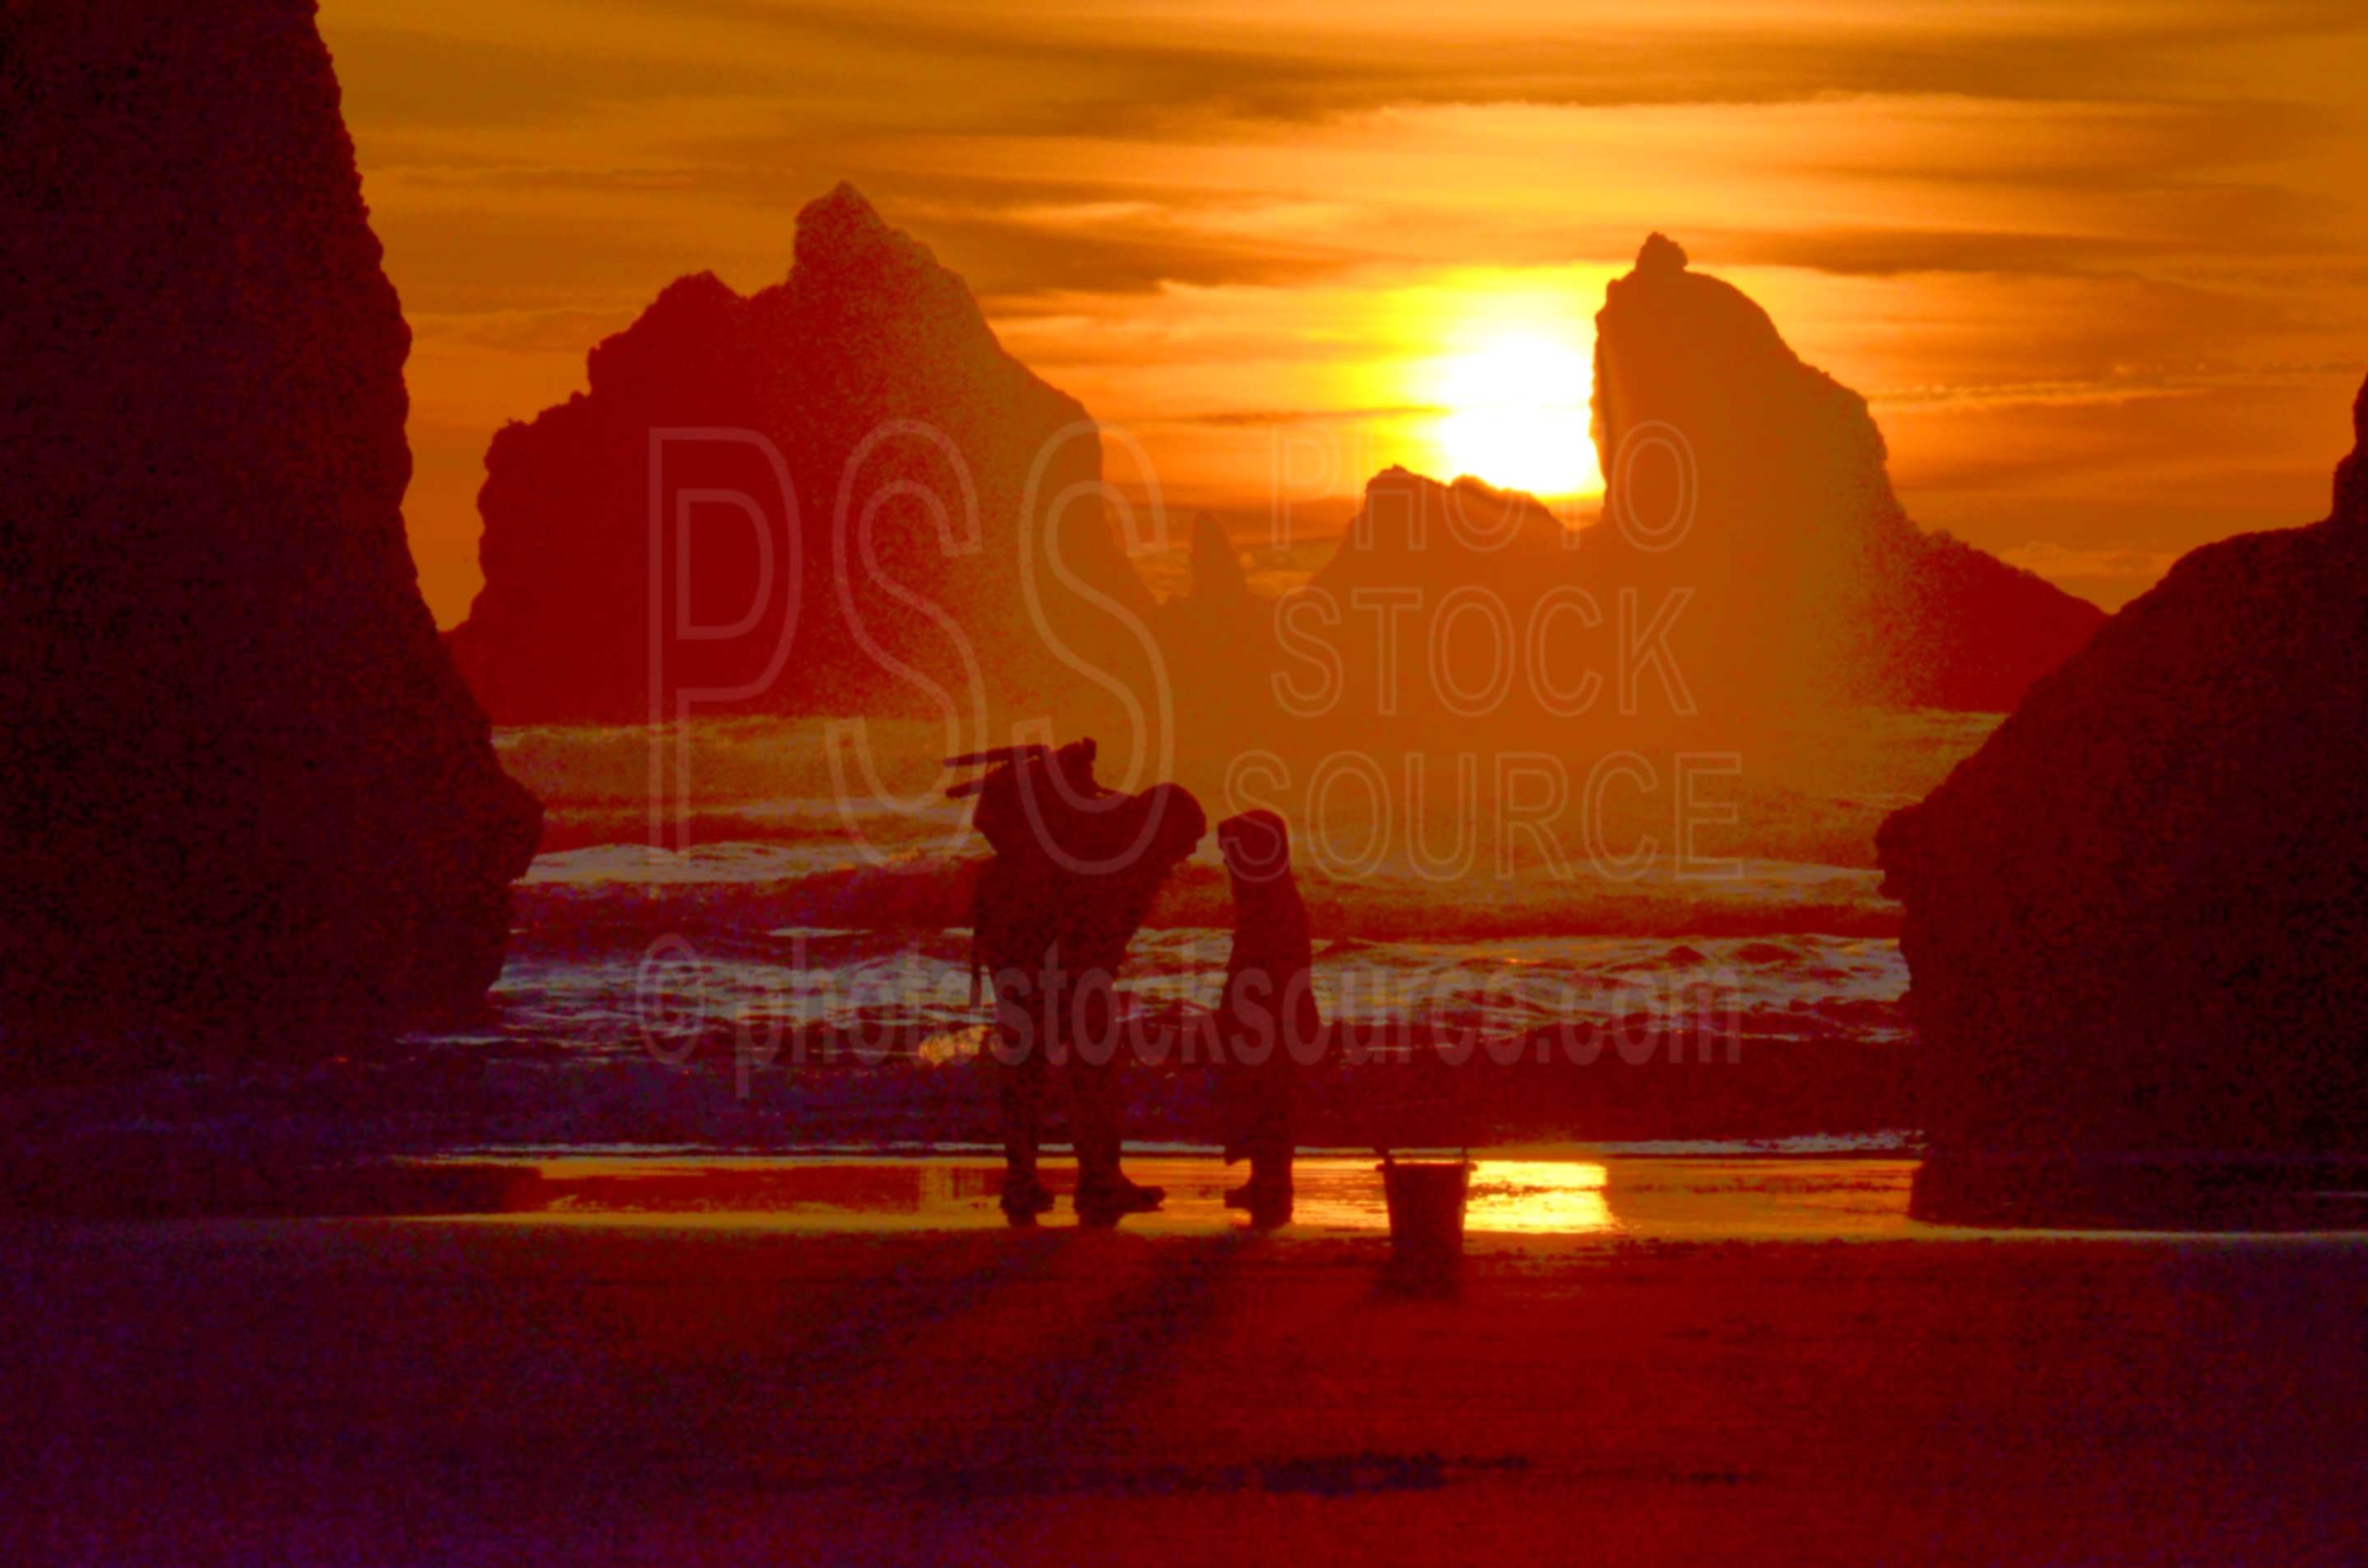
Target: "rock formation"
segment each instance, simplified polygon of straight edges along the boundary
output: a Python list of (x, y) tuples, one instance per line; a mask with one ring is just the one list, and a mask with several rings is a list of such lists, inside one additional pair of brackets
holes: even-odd
[(416, 586), (399, 508), (409, 476), (403, 371), (409, 336), (368, 222), (334, 75), (307, 0), (112, 0), (109, 5), (17, 6), (1, 13), (0, 247), (8, 303), (0, 312), (0, 637), (7, 647), (6, 758), (0, 766), (0, 882), (10, 901), (0, 956), (8, 1054), (18, 1062), (72, 1039), (218, 1025), (290, 1040), (322, 1022), (361, 1027), (470, 1007), (497, 975), (507, 934), (508, 886), (532, 856), (540, 809), (496, 765), (485, 721), (453, 672)]
[(2354, 413), (2356, 449), (2337, 472), (2332, 516), (2309, 527), (2239, 537), (2196, 550), (2102, 627), (2083, 652), (2034, 685), (2018, 711), (1923, 802), (1891, 817), (1878, 840), (1889, 892), (1901, 899), (1933, 1144), (1941, 1160), (1930, 1208), (1968, 1213), (2010, 1199), (1946, 1163), (2005, 1152), (2081, 1157), (2211, 1153), (2286, 1156), (2368, 1152), (2368, 387)]
[[(1466, 476), (1447, 484), (1395, 466), (1372, 478), (1336, 553), (1311, 576), (1302, 594), (1320, 600), (1327, 616), (1319, 619), (1304, 603), (1293, 619), (1299, 633), (1289, 642), (1304, 653), (1317, 639), (1338, 650), (1344, 671), (1337, 712), (1358, 723), (1395, 717), (1425, 724), (1442, 720), (1534, 720), (1544, 717), (1523, 660), (1533, 620), (1547, 594), (1578, 589), (1582, 554), (1563, 525), (1535, 498)], [(1596, 651), (1574, 645), (1587, 640), (1579, 620), (1549, 614), (1538, 631), (1554, 668), (1581, 666)], [(1558, 688), (1576, 689), (1577, 676), (1554, 680)]]
[(1277, 660), (1272, 601), (1255, 596), (1235, 545), (1220, 523), (1204, 512), (1194, 518), (1189, 591), (1160, 602), (1154, 620), (1160, 653), (1167, 663), (1181, 746), (1197, 752), (1237, 748), (1250, 741), (1245, 728), (1271, 719), (1270, 679)]
[(1195, 516), (1191, 551), (1191, 584), (1190, 592), (1176, 602), (1184, 608), (1222, 621), (1254, 605), (1243, 562), (1224, 528), (1206, 512)]
[(1361, 507), (1352, 518), (1335, 554), (1311, 576), (1308, 585), (1344, 599), (1356, 590), (1421, 585), (1437, 597), (1466, 585), (1510, 595), (1533, 592), (1541, 576), (1567, 580), (1577, 554), (1566, 529), (1537, 499), (1521, 492), (1497, 489), (1468, 475), (1447, 483), (1394, 466), (1368, 481)]
[[(1326, 645), (1339, 673), (1326, 714), (1353, 725), (1380, 719), (1435, 736), (1435, 722), (1484, 723), (1499, 742), (1543, 745), (1735, 736), (1761, 722), (1841, 705), (2008, 710), (2035, 678), (2078, 649), (2104, 618), (2098, 608), (1953, 539), (1917, 528), (1890, 489), (1884, 445), (1861, 397), (1794, 357), (1763, 311), (1730, 285), (1691, 271), (1678, 245), (1655, 233), (1598, 314), (1596, 437), (1609, 486), (1603, 521), (1571, 533), (1537, 500), (1466, 477), (1447, 484), (1395, 468), (1377, 475), (1336, 555), (1313, 575), (1300, 606), (1283, 610), (1279, 673), (1315, 691)], [(1492, 676), (1509, 665), (1519, 673), (1492, 701)], [(1257, 694), (1245, 691), (1240, 709), (1262, 713)]]
[(1672, 590), (1692, 590), (1674, 647), (1705, 714), (1808, 699), (2002, 711), (2082, 644), (2103, 617), (2096, 608), (1954, 540), (1917, 529), (1891, 491), (1884, 442), (1861, 396), (1796, 358), (1761, 308), (1726, 282), (1690, 270), (1682, 249), (1657, 233), (1646, 241), (1631, 273), (1611, 283), (1597, 323), (1595, 430), (1607, 486), (1605, 526), (1588, 534), (1588, 576), (1600, 595), (1632, 585), (1652, 605)]
[(793, 266), (785, 280), (745, 298), (709, 274), (682, 278), (589, 357), (589, 391), (495, 436), (481, 495), (484, 587), (451, 642), (464, 674), (496, 720), (644, 720), (674, 692), (692, 692), (700, 708), (772, 711), (940, 711), (939, 692), (967, 714), (973, 693), (1042, 706), (1099, 684), (1092, 670), (1139, 687), (1148, 651), (1149, 597), (1112, 537), (1099, 497), (1100, 442), (1083, 408), (1004, 352), (961, 280), (843, 185), (800, 213)]
[(1172, 673), (1190, 676), (1189, 685), (1218, 691), (1235, 686), (1252, 666), (1262, 668), (1270, 661), (1272, 603), (1253, 594), (1240, 555), (1222, 525), (1204, 512), (1194, 518), (1190, 556), (1190, 581), (1187, 591), (1159, 603), (1156, 620), (1160, 648), (1170, 660)]

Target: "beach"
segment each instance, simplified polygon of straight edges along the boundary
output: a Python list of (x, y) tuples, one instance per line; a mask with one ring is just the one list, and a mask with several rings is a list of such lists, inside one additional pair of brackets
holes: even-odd
[(7, 751), (0, 785), (0, 1567), (1380, 1564), (2368, 1564), (2368, 470), (2365, 6), (1042, 6), (117, 0), (0, 12), (0, 452)]
[(1408, 1301), (1378, 1289), (1388, 1247), (1371, 1163), (1344, 1154), (1306, 1169), (1301, 1222), (1270, 1236), (1235, 1228), (1214, 1201), (1223, 1169), (1204, 1155), (1137, 1160), (1137, 1175), (1175, 1187), (1166, 1216), (1114, 1232), (996, 1226), (985, 1158), (741, 1160), (583, 1155), (525, 1164), (511, 1211), (459, 1217), (0, 1221), (0, 1387), (7, 1390), (5, 1549), (10, 1561), (185, 1562), (993, 1562), (1359, 1561), (2283, 1562), (2355, 1560), (2368, 1535), (2357, 1494), (2368, 1237), (1988, 1233), (1907, 1221), (1906, 1159), (1547, 1151), (1480, 1165), (1460, 1294)]

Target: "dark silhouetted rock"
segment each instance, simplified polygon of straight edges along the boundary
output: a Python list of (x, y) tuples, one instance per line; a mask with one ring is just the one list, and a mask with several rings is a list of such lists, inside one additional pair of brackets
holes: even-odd
[[(1535, 497), (1465, 476), (1447, 484), (1395, 466), (1372, 478), (1336, 553), (1309, 578), (1291, 619), (1297, 631), (1286, 642), (1300, 654), (1292, 676), (1311, 690), (1314, 666), (1306, 656), (1318, 640), (1337, 650), (1341, 664), (1340, 698), (1333, 711), (1359, 723), (1376, 719), (1534, 720), (1541, 715), (1524, 662), (1524, 649), (1541, 602), (1551, 592), (1578, 597), (1582, 555), (1561, 523)], [(1578, 621), (1548, 616), (1541, 638), (1575, 667), (1592, 654)], [(1557, 685), (1575, 688), (1576, 676)]]
[(1233, 687), (1270, 651), (1272, 603), (1253, 594), (1238, 552), (1221, 523), (1203, 512), (1195, 516), (1190, 555), (1190, 582), (1187, 591), (1158, 604), (1156, 619), (1161, 648), (1179, 676), (1189, 676), (1188, 686), (1221, 690)]
[[(1019, 705), (1053, 705), (1098, 683), (1077, 662), (1135, 686), (1148, 655), (1150, 597), (1115, 542), (1100, 505), (1100, 442), (1083, 408), (1006, 354), (960, 279), (843, 185), (800, 213), (794, 263), (785, 281), (744, 298), (709, 274), (681, 278), (589, 357), (589, 391), (494, 437), (481, 498), (484, 587), (451, 642), (464, 674), (496, 720), (645, 719), (674, 692), (700, 691), (699, 705), (750, 711), (940, 711), (939, 691), (967, 714), (974, 688)], [(681, 432), (653, 476), (654, 439)], [(659, 483), (660, 546), (653, 550), (654, 483)], [(675, 530), (688, 507), (688, 550)]]
[(1159, 603), (1154, 620), (1161, 656), (1166, 662), (1180, 746), (1189, 751), (1210, 754), (1238, 748), (1252, 742), (1251, 729), (1274, 718), (1269, 684), (1277, 661), (1272, 600), (1255, 596), (1235, 547), (1218, 520), (1203, 512), (1194, 518), (1189, 591)]
[(1468, 475), (1447, 484), (1395, 466), (1368, 481), (1361, 507), (1352, 519), (1336, 553), (1310, 577), (1308, 585), (1344, 599), (1358, 589), (1424, 587), (1435, 597), (1465, 586), (1519, 596), (1534, 590), (1541, 574), (1567, 580), (1577, 553), (1564, 527), (1541, 502), (1522, 492), (1497, 489)]
[(0, 776), (0, 880), (9, 903), (0, 949), (9, 1052), (19, 1062), (78, 1037), (212, 1026), (288, 1041), (324, 1023), (365, 1026), (470, 1008), (497, 975), (507, 934), (509, 885), (532, 856), (540, 808), (498, 768), (484, 720), (454, 673), (416, 586), (399, 508), (409, 476), (403, 369), (409, 336), (369, 226), (333, 72), (306, 0), (113, 0), (103, 6), (10, 6), (0, 17), (0, 275), (7, 278), (0, 324), (0, 601), (7, 653), (7, 756)]
[(1192, 587), (1181, 603), (1221, 619), (1238, 612), (1253, 602), (1243, 562), (1224, 528), (1205, 511), (1195, 516), (1191, 551)]
[[(1891, 817), (1878, 839), (1888, 891), (1900, 899), (1937, 1162), (1925, 1185), (1933, 1211), (1963, 1215), (2011, 1210), (2065, 1177), (2057, 1165), (2029, 1192), (2032, 1157), (2141, 1172), (2121, 1187), (2161, 1195), (2165, 1167), (2128, 1165), (2139, 1156), (2291, 1157), (2368, 1153), (2368, 389), (2353, 415), (2360, 446), (2337, 472), (2333, 515), (2314, 526), (2236, 538), (2190, 552), (2158, 585), (2108, 620), (2086, 649), (2033, 686), (2020, 710), (1925, 801)], [(2025, 1160), (1985, 1165), (2002, 1152)]]
[(1704, 714), (1827, 699), (1983, 710), (2009, 710), (2032, 680), (2079, 648), (2103, 617), (2095, 607), (1946, 536), (1923, 533), (1905, 515), (1889, 484), (1884, 443), (1860, 395), (1797, 358), (1759, 306), (1725, 282), (1689, 270), (1684, 251), (1657, 233), (1645, 242), (1632, 273), (1612, 282), (1597, 321), (1596, 434), (1607, 485), (1606, 525), (1588, 533), (1588, 580), (1608, 602), (1621, 586), (1637, 590), (1647, 616), (1672, 592), (1691, 592), (1672, 645)]

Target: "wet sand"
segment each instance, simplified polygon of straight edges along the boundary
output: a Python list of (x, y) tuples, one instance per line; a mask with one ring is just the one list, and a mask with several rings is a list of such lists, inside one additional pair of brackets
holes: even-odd
[[(1907, 1196), (1916, 1162), (1907, 1159), (1666, 1155), (1557, 1150), (1478, 1157), (1471, 1180), (1466, 1228), (1474, 1256), (1486, 1256), (1508, 1236), (1577, 1244), (1622, 1240), (1968, 1238), (1981, 1233), (1919, 1224), (1907, 1218)], [(510, 1183), (504, 1201), (514, 1218), (610, 1221), (640, 1214), (691, 1222), (827, 1231), (1002, 1231), (999, 1159), (962, 1155), (894, 1160), (814, 1157), (606, 1157), (575, 1155), (534, 1161), (531, 1181)], [(1296, 1162), (1294, 1224), (1282, 1239), (1386, 1238), (1389, 1223), (1375, 1157), (1319, 1153)], [(1129, 1174), (1168, 1193), (1160, 1210), (1127, 1219), (1128, 1232), (1146, 1235), (1222, 1234), (1243, 1226), (1223, 1205), (1223, 1190), (1246, 1174), (1205, 1154), (1151, 1154), (1130, 1159)], [(1072, 1166), (1054, 1159), (1043, 1174), (1062, 1202), (1041, 1228), (1074, 1226)], [(478, 1169), (472, 1161), (429, 1162), (457, 1172)]]
[(541, 1162), (509, 1214), (433, 1220), (0, 1221), (0, 1552), (17, 1562), (2276, 1562), (2358, 1560), (2368, 1544), (2360, 1399), (2368, 1392), (2368, 1238), (2065, 1237), (1934, 1229), (1907, 1221), (1902, 1160), (1642, 1159), (1615, 1155), (1484, 1165), (1461, 1297), (1406, 1301), (1375, 1291), (1385, 1246), (1369, 1160), (1342, 1160), (1305, 1173), (1302, 1223), (1269, 1238), (1236, 1230), (1216, 1206), (1213, 1161), (1139, 1161), (1138, 1175), (1175, 1187), (1167, 1216), (1115, 1233), (996, 1226), (984, 1160)]

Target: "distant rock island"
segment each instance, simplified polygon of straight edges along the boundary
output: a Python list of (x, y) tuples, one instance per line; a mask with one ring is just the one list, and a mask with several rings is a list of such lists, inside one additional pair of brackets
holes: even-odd
[(1594, 425), (1607, 490), (1604, 526), (1589, 531), (1588, 576), (1600, 594), (1629, 585), (1651, 601), (1676, 588), (1692, 592), (1672, 646), (1707, 712), (1831, 700), (1987, 711), (2011, 710), (2032, 681), (2081, 647), (2104, 618), (2100, 608), (1952, 538), (1918, 529), (1891, 490), (1884, 444), (1861, 396), (1797, 358), (1761, 307), (1725, 281), (1691, 270), (1682, 248), (1657, 233), (1645, 242), (1632, 272), (1610, 284), (1597, 324)]
[[(1552, 718), (1525, 664), (1532, 638), (1567, 656), (1574, 667), (1603, 653), (1609, 636), (1588, 637), (1577, 622), (1544, 608), (1551, 594), (1571, 594), (1584, 584), (1580, 551), (1570, 531), (1535, 497), (1466, 476), (1447, 483), (1395, 466), (1372, 477), (1336, 552), (1310, 576), (1304, 592), (1324, 597), (1339, 624), (1325, 635), (1342, 655), (1342, 710), (1358, 722), (1379, 717), (1422, 722)], [(1313, 620), (1304, 620), (1296, 644), (1305, 648), (1315, 634)], [(1577, 684), (1576, 676), (1554, 682), (1557, 689)], [(1381, 653), (1385, 634), (1394, 651)]]
[[(1003, 350), (962, 280), (843, 184), (800, 212), (793, 264), (785, 280), (745, 298), (708, 273), (672, 283), (630, 327), (590, 351), (588, 391), (495, 436), (482, 493), (484, 588), (450, 642), (464, 675), (497, 721), (650, 720), (655, 673), (669, 689), (698, 689), (704, 707), (771, 711), (935, 711), (933, 690), (965, 705), (976, 686), (998, 701), (1054, 706), (1089, 686), (1076, 661), (1135, 682), (1147, 664), (1150, 596), (1115, 541), (1099, 497), (1100, 439), (1082, 407)], [(675, 432), (655, 503), (654, 432)]]
[(508, 928), (509, 891), (537, 844), (541, 808), (497, 767), (484, 718), (455, 675), (416, 585), (400, 508), (410, 473), (403, 369), (410, 337), (367, 221), (336, 80), (308, 0), (113, 0), (13, 9), (5, 26), (9, 88), (0, 96), (0, 188), (8, 191), (8, 304), (0, 313), (0, 389), (7, 478), (0, 551), (7, 681), (0, 815), (0, 1011), (13, 1063), (88, 1041), (155, 1040), (167, 1020), (233, 1031), (265, 1050), (471, 1009), (498, 974)]
[(1925, 801), (1889, 818), (1878, 837), (1887, 890), (1901, 900), (1934, 1151), (1918, 1202), (1940, 1217), (2048, 1218), (2083, 1199), (2066, 1185), (2104, 1183), (2097, 1203), (2172, 1210), (2227, 1182), (2226, 1163), (2368, 1153), (2368, 386), (2353, 410), (2355, 449), (2337, 470), (2331, 515), (2312, 526), (2242, 536), (2196, 549), (2105, 624), (2087, 648), (2039, 683), (1994, 736)]
[[(931, 693), (981, 684), (1008, 709), (1053, 712), (1122, 687), (1148, 699), (1156, 646), (1189, 730), (1221, 738), (1227, 724), (1278, 722), (1270, 680), (1289, 665), (1269, 600), (1253, 598), (1222, 528), (1205, 519), (1195, 534), (1193, 591), (1156, 608), (1094, 495), (1101, 450), (1086, 412), (1004, 351), (960, 279), (844, 185), (803, 210), (788, 278), (745, 299), (709, 274), (681, 278), (589, 358), (590, 390), (495, 437), (481, 499), (484, 587), (450, 646), (481, 700), (505, 722), (649, 718), (655, 644), (671, 684), (730, 694), (706, 706), (765, 711), (933, 711)], [(1671, 665), (1705, 716), (1732, 719), (1837, 704), (2002, 710), (2089, 636), (2103, 612), (2027, 573), (1908, 520), (1890, 489), (1882, 438), (1860, 397), (1794, 357), (1762, 311), (1656, 233), (1599, 315), (1597, 438), (1611, 484), (1605, 522), (1574, 536), (1536, 499), (1467, 478), (1447, 484), (1395, 468), (1376, 475), (1339, 551), (1306, 585), (1339, 602), (1338, 717), (1426, 717), (1443, 711), (1423, 657), (1440, 599), (1461, 585), (1499, 596), (1526, 640), (1526, 616), (1556, 589), (1586, 596), (1600, 624), (1554, 608), (1534, 657), (1556, 692), (1611, 678), (1625, 612), (1646, 632), (1665, 615)], [(666, 459), (668, 496), (694, 496), (689, 523), (669, 504), (653, 554), (653, 430), (753, 432), (780, 453), (794, 498), (795, 528), (758, 446), (694, 442)], [(1403, 617), (1406, 700), (1385, 712), (1375, 642), (1349, 592), (1427, 597)], [(1573, 717), (1522, 682), (1503, 715), (1516, 725)], [(734, 627), (731, 636), (651, 636), (654, 602), (661, 626)], [(1440, 645), (1452, 651), (1489, 631), (1466, 613)], [(715, 503), (726, 492), (762, 504), (764, 540), (746, 507)], [(1678, 538), (1656, 532), (1682, 506), (1691, 522)], [(776, 603), (755, 603), (769, 571)]]

